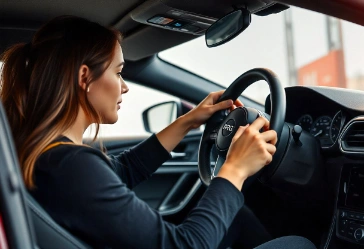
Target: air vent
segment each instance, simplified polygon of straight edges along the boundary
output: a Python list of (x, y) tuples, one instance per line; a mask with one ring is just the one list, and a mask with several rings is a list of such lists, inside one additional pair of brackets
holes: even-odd
[(340, 145), (343, 152), (348, 153), (364, 153), (364, 117), (358, 117), (349, 122), (347, 126), (344, 128), (344, 132), (343, 133), (340, 137)]

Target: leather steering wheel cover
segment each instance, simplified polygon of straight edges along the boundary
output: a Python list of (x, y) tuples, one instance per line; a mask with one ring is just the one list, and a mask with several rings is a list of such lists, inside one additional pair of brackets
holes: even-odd
[(211, 173), (208, 173), (211, 171), (210, 158), (210, 154), (212, 146), (212, 144), (206, 143), (204, 138), (201, 138), (200, 142), (198, 158), (198, 164), (199, 164), (198, 168), (200, 176), (201, 181), (207, 186), (210, 184), (211, 180)]
[(267, 82), (269, 86), (270, 90), (271, 104), (271, 110), (270, 129), (276, 131), (278, 140), (280, 136), (283, 128), (286, 110), (286, 99), (285, 92), (278, 79), (274, 72), (268, 69), (261, 68), (257, 68), (248, 71), (235, 80), (227, 89), (217, 102), (219, 102), (230, 99), (235, 100), (239, 97), (244, 90), (256, 81), (263, 80)]
[[(283, 128), (286, 111), (286, 98), (284, 89), (281, 85), (279, 80), (275, 73), (268, 69), (262, 68), (257, 68), (250, 70), (240, 76), (226, 89), (224, 93), (216, 103), (226, 100), (231, 99), (235, 101), (242, 93), (245, 89), (255, 82), (260, 80), (264, 80), (268, 83), (270, 90), (271, 112), (270, 125), (270, 129), (277, 131), (278, 143)], [(201, 138), (198, 156), (198, 167), (201, 180), (207, 187), (211, 181), (211, 175), (210, 154), (212, 145), (210, 145), (207, 141), (213, 131), (213, 129), (216, 125), (212, 125), (212, 120), (216, 121), (222, 115), (221, 112), (217, 112), (207, 121), (205, 130)]]

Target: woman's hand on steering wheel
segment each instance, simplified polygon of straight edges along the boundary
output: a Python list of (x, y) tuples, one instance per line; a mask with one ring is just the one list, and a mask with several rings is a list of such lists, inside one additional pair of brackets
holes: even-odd
[[(251, 107), (247, 107), (237, 108), (229, 113), (218, 112), (206, 121), (206, 126), (201, 137), (198, 155), (198, 162), (199, 174), (202, 182), (208, 186), (216, 175), (223, 176), (219, 172), (224, 165), (223, 171), (228, 173), (234, 178), (238, 177), (242, 181), (246, 178), (255, 173), (265, 165), (271, 161), (268, 169), (262, 172), (261, 176), (268, 172), (265, 178), (269, 178), (279, 165), (279, 161), (271, 160), (275, 150), (274, 145), (280, 141), (284, 125), (286, 109), (286, 100), (285, 91), (276, 75), (271, 70), (262, 68), (256, 68), (248, 71), (240, 76), (223, 92), (217, 100), (223, 102), (230, 99), (235, 100), (252, 84), (260, 80), (264, 80), (268, 83), (270, 91), (270, 117), (269, 121), (264, 121), (260, 118), (256, 121), (257, 117), (262, 116), (262, 112)], [(273, 130), (276, 132), (267, 132), (260, 133), (261, 128), (269, 126), (269, 130)], [(240, 126), (244, 126), (250, 124), (245, 131), (236, 132)], [(212, 165), (211, 161), (211, 150), (215, 148), (214, 158), (212, 160), (216, 162)], [(236, 187), (241, 189), (242, 185), (235, 182)], [(224, 167), (228, 151), (230, 156)]]
[[(226, 160), (219, 172), (217, 176), (225, 178), (232, 182), (240, 191), (246, 178), (253, 175), (271, 162), (276, 149), (275, 145), (277, 141), (277, 133), (273, 130), (268, 130), (269, 126), (269, 121), (263, 117), (259, 117), (250, 125), (240, 126), (233, 138), (227, 154)], [(261, 128), (263, 128), (265, 132), (260, 133)]]
[(232, 110), (236, 108), (237, 107), (243, 106), (242, 102), (240, 100), (236, 100), (233, 104), (233, 100), (227, 100), (217, 103), (218, 100), (224, 92), (224, 90), (223, 90), (216, 92), (212, 92), (197, 106), (185, 115), (185, 116), (189, 121), (191, 125), (191, 129), (195, 129), (202, 125), (203, 124), (216, 112), (221, 110), (228, 109)]

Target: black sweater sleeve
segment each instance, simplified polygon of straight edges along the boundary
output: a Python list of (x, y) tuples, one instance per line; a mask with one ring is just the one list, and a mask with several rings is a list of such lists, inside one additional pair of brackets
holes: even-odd
[(152, 209), (144, 202), (135, 196), (112, 170), (104, 158), (87, 150), (80, 149), (68, 156), (50, 173), (37, 175), (37, 189), (33, 194), (36, 198), (56, 221), (78, 236), (99, 246), (104, 245), (114, 248), (156, 248), (160, 249), (167, 248), (217, 248), (223, 237), (226, 233), (233, 219), (243, 204), (244, 200), (242, 193), (235, 188), (229, 181), (221, 178), (215, 178), (196, 207), (190, 213), (186, 220), (178, 226), (164, 221), (158, 212)]
[(109, 156), (112, 166), (111, 166), (113, 170), (127, 186), (131, 189), (144, 180), (148, 179), (164, 162), (171, 158), (171, 155), (167, 151), (161, 144), (154, 133), (152, 136), (140, 143), (134, 147), (119, 154), (118, 156), (110, 155)]

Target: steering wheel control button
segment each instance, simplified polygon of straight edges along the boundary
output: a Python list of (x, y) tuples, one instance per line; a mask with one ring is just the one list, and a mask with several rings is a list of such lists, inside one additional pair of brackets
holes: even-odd
[(211, 134), (210, 135), (210, 139), (214, 141), (215, 141), (217, 137), (217, 133), (216, 132)]
[(233, 131), (236, 125), (236, 124), (235, 120), (231, 119), (227, 121), (223, 126), (222, 131), (222, 135), (225, 136), (229, 136)]

